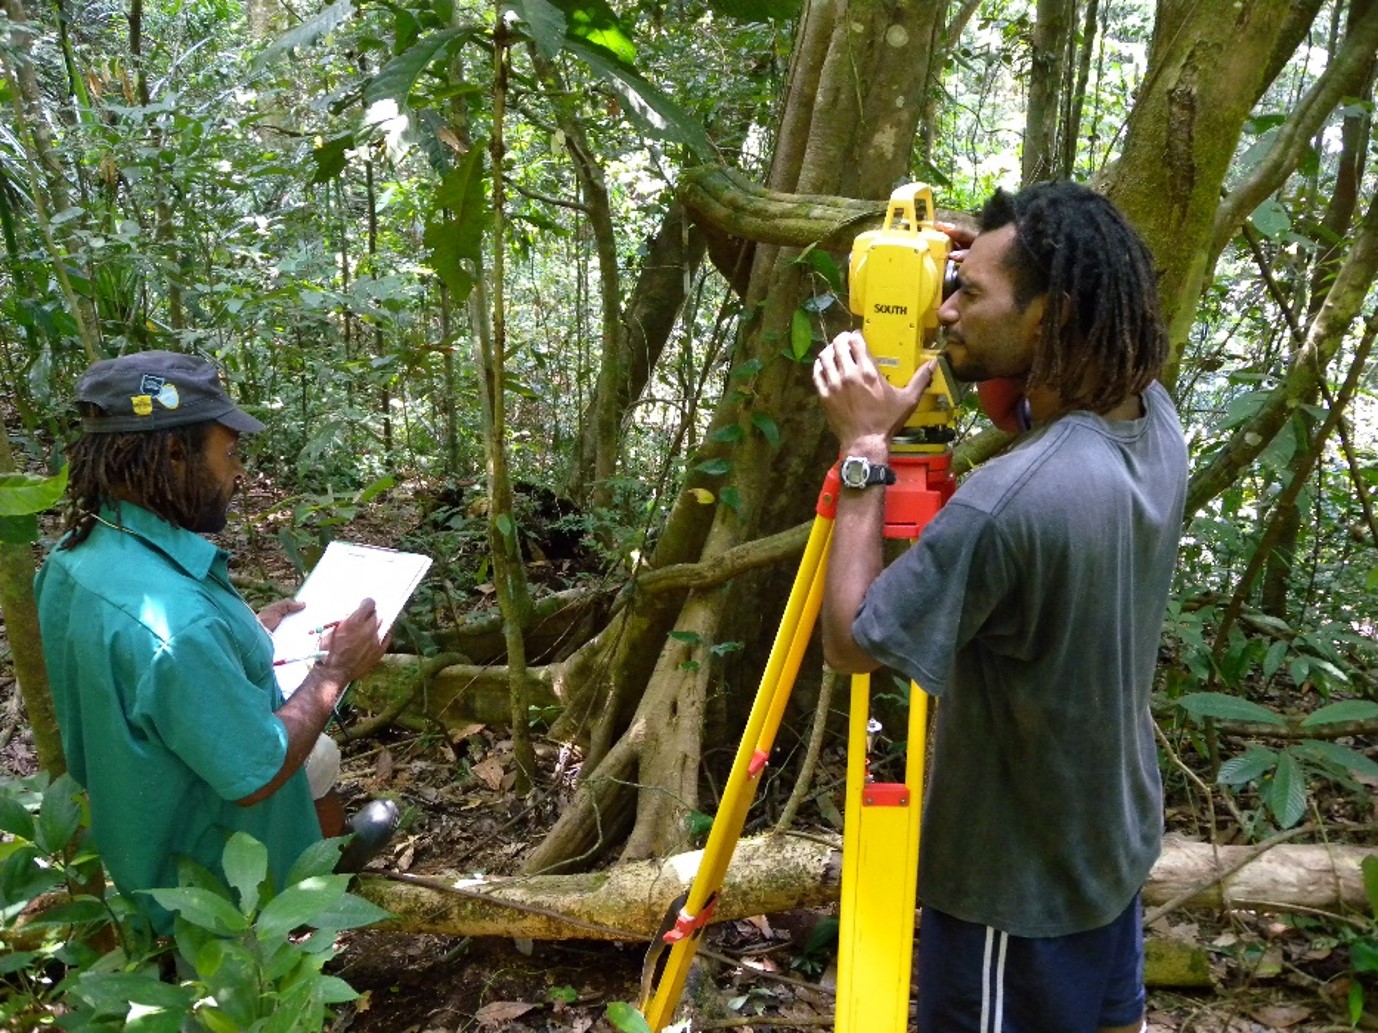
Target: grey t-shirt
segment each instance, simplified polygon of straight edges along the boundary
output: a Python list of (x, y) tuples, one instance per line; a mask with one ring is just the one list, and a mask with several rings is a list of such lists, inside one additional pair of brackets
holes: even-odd
[(1186, 452), (1178, 416), (1166, 391), (1156, 382), (1142, 395), (1146, 414), (1136, 421), (1108, 422), (1089, 412), (1073, 412), (1033, 431), (1012, 450), (972, 473), (904, 555), (884, 571), (870, 589), (854, 623), (854, 636), (865, 650), (939, 699), (921, 842), (919, 895), (925, 905), (1023, 937), (1059, 936), (1104, 926), (1120, 914), (1143, 883), (1161, 848), (1162, 796), (1149, 704), (1156, 657), (1179, 538), (1186, 484)]

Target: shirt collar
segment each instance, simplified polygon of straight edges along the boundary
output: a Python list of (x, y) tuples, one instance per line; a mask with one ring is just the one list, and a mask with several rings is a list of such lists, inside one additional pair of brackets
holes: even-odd
[(100, 520), (123, 530), (164, 554), (191, 576), (199, 580), (204, 579), (219, 560), (222, 566), (227, 558), (225, 552), (198, 534), (173, 525), (147, 509), (127, 501), (119, 501), (118, 512), (112, 504), (102, 506), (99, 516)]

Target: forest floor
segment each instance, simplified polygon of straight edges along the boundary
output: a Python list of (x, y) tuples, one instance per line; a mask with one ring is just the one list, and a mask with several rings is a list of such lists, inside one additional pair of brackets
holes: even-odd
[[(360, 930), (342, 936), (332, 970), (360, 992), (359, 1000), (341, 1007), (330, 1030), (355, 1033), (453, 1033), (476, 1031), (612, 1031), (605, 1013), (612, 1002), (636, 1003), (644, 945), (587, 941), (521, 942)], [(444, 871), (510, 873), (551, 824), (565, 786), (554, 784), (554, 743), (541, 751), (548, 761), (533, 805), (513, 796), (511, 745), (502, 728), (474, 726), (458, 736), (391, 728), (367, 741), (344, 739), (343, 793), (352, 804), (383, 794), (404, 804), (403, 826), (374, 868), (420, 875)], [(1150, 989), (1148, 1027), (1152, 1033), (1247, 1033), (1268, 1030), (1320, 1033), (1347, 1030), (1350, 959), (1337, 922), (1249, 912), (1177, 914), (1160, 920), (1202, 946), (1210, 956), (1214, 987), (1203, 990)], [(827, 943), (826, 912), (801, 911), (723, 923), (711, 929), (688, 995), (703, 1003), (692, 1029), (826, 1030), (832, 1026), (835, 943)], [(233, 552), (235, 573), (292, 591), (295, 577), (276, 536), (276, 526), (290, 520), (290, 512), (274, 508), (272, 490), (261, 480), (239, 499), (250, 520), (234, 515), (221, 543)], [(0, 773), (29, 774), (36, 766), (10, 662), (8, 641), (0, 636)], [(335, 528), (338, 538), (392, 544), (398, 524), (396, 518)], [(844, 784), (843, 752), (826, 749), (818, 779)], [(1169, 799), (1169, 823), (1201, 833), (1188, 801)], [(841, 816), (827, 806), (803, 813), (800, 821), (833, 832)], [(1364, 809), (1364, 802), (1340, 801), (1336, 806)], [(1378, 1001), (1378, 983), (1369, 984), (1369, 998)], [(1358, 1028), (1378, 1028), (1366, 1018)], [(1371, 822), (1371, 812), (1352, 817)]]

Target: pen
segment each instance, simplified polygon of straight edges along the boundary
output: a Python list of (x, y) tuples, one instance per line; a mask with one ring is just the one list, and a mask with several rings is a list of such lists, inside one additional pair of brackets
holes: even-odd
[(300, 657), (279, 659), (273, 662), (273, 667), (278, 667), (293, 663), (322, 659), (329, 655), (327, 651), (316, 651)]

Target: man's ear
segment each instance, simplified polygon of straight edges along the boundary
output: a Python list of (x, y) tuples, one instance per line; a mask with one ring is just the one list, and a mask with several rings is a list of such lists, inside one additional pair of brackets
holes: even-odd
[(170, 436), (169, 443), (169, 457), (172, 462), (177, 463), (186, 463), (189, 458), (188, 450), (185, 439), (179, 435)]

